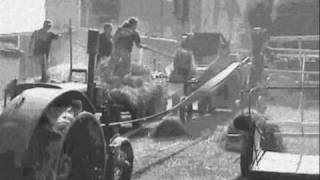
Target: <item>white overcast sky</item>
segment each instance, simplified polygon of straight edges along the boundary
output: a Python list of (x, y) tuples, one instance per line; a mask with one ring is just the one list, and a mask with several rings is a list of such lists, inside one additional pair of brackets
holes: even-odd
[(30, 32), (41, 27), (44, 19), (45, 19), (45, 0), (0, 0), (0, 34), (5, 34), (17, 32)]

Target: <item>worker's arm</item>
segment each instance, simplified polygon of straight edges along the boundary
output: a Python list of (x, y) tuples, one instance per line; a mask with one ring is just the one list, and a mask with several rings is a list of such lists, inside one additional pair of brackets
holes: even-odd
[(56, 34), (52, 32), (51, 33), (51, 38), (55, 40), (56, 40), (62, 35), (60, 34)]
[(140, 36), (138, 32), (134, 32), (134, 41), (136, 45), (136, 47), (141, 48), (147, 49), (149, 47), (145, 44), (143, 44), (142, 45)]

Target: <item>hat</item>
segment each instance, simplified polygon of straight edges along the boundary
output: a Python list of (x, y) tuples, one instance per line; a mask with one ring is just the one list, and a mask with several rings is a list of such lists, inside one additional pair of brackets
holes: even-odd
[(138, 22), (137, 18), (133, 17), (131, 17), (130, 19), (129, 17), (128, 23), (132, 25), (139, 23)]

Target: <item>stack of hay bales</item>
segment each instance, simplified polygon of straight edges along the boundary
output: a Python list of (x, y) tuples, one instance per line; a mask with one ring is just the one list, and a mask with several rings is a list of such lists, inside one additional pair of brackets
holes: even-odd
[(125, 76), (122, 80), (122, 84), (128, 86), (135, 88), (137, 88), (141, 87), (145, 84), (145, 80), (142, 77), (138, 76), (130, 76), (129, 75)]
[[(151, 79), (151, 74), (150, 69), (145, 66), (140, 65), (136, 64), (132, 64), (131, 67), (131, 73), (130, 75), (126, 75), (126, 77), (130, 76), (133, 77), (137, 77), (143, 80), (148, 81)], [(99, 75), (101, 80), (101, 81), (106, 82), (108, 83), (113, 76), (112, 75), (112, 70), (109, 65), (108, 61), (104, 62), (102, 62), (99, 66), (97, 70), (97, 75)], [(125, 77), (124, 78), (125, 80)]]
[(162, 138), (177, 137), (186, 136), (190, 137), (189, 133), (187, 132), (182, 123), (178, 118), (174, 117), (166, 117), (154, 128), (152, 130), (150, 134), (152, 138)]
[(154, 82), (150, 81), (150, 77), (148, 71), (142, 67), (137, 66), (131, 74), (141, 74), (139, 75), (127, 75), (123, 78), (115, 77), (110, 76), (105, 78), (106, 83), (110, 85), (105, 94), (106, 101), (110, 104), (117, 105), (120, 111), (126, 111), (130, 112), (132, 119), (135, 119), (155, 114), (165, 110), (166, 105), (165, 96), (165, 92), (164, 88), (160, 85)]
[(136, 64), (132, 64), (131, 67), (131, 72), (132, 76), (150, 76), (151, 74), (151, 73), (150, 69), (146, 66), (144, 66)]
[(134, 87), (126, 85), (124, 85), (118, 88), (115, 88), (107, 92), (108, 93), (107, 100), (113, 104), (120, 105), (124, 111), (126, 110), (130, 112), (133, 119), (142, 117), (152, 115), (161, 111), (162, 110), (164, 96), (163, 89), (160, 85), (157, 85), (152, 83), (148, 83), (144, 82), (142, 86), (138, 87)]

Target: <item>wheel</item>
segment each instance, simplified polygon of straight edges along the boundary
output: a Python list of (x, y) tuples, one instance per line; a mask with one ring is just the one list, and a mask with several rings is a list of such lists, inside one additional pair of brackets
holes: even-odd
[(92, 114), (88, 113), (81, 113), (75, 120), (71, 125), (64, 139), (63, 148), (61, 152), (59, 161), (58, 168), (57, 180), (69, 180), (73, 179), (82, 180), (92, 179), (103, 180), (104, 176), (105, 163), (106, 151), (106, 147), (103, 132), (98, 122)]
[(63, 136), (49, 127), (47, 123), (42, 124), (37, 126), (34, 131), (29, 143), (27, 152), (25, 156), (25, 162), (26, 162), (23, 166), (23, 179), (35, 179), (45, 177), (50, 178), (54, 178), (57, 173), (56, 163), (59, 159), (59, 155), (61, 150), (61, 144)]
[[(182, 123), (183, 122), (190, 121), (192, 119), (193, 111), (192, 104), (179, 108), (179, 117)], [(186, 97), (182, 97), (180, 101), (184, 100), (185, 98)]]
[(134, 155), (132, 147), (130, 143), (127, 138), (121, 137), (117, 137), (112, 140), (112, 141), (110, 145), (111, 153), (111, 157), (113, 157), (108, 160), (110, 165), (108, 168), (111, 168), (111, 172), (110, 169), (107, 171), (112, 173), (112, 174), (110, 179), (117, 180), (130, 180), (131, 178), (133, 167), (133, 163)]

